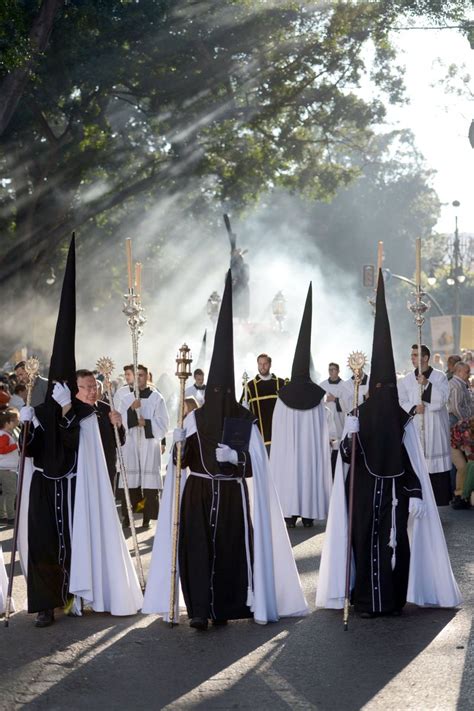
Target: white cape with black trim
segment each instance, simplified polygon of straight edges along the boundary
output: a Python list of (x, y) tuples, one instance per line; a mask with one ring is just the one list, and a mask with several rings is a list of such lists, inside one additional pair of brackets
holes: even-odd
[(96, 612), (109, 612), (113, 615), (134, 615), (141, 609), (143, 598), (135, 569), (130, 556), (117, 514), (96, 417), (96, 415), (81, 420), (72, 538), (72, 553), (69, 592), (82, 598)]
[[(0, 614), (5, 612), (6, 603), (8, 587), (8, 579), (4, 560), (2, 547), (0, 544)], [(11, 611), (14, 612), (15, 608), (12, 600)]]
[[(287, 616), (303, 616), (308, 614), (308, 607), (304, 596), (278, 498), (268, 470), (268, 458), (261, 436), (255, 424), (252, 429), (249, 451), (251, 457), (253, 477), (246, 480), (249, 489), (250, 507), (254, 535), (253, 600), (251, 607), (255, 621), (262, 624)], [(175, 485), (175, 468), (171, 462), (168, 468), (158, 520), (144, 602), (142, 611), (146, 613), (156, 613), (169, 620), (174, 491)], [(185, 420), (186, 437), (196, 433), (196, 420), (192, 411)], [(186, 476), (183, 470), (181, 486), (182, 493)]]
[[(410, 564), (407, 601), (420, 606), (434, 606), (450, 608), (457, 606), (463, 601), (452, 570), (446, 543), (427, 468), (416, 429), (416, 425), (411, 420), (405, 428), (404, 443), (413, 468), (419, 479), (422, 487), (423, 499), (427, 509), (426, 516), (422, 518), (415, 518), (410, 515), (408, 522), (408, 531), (410, 542)], [(344, 605), (347, 543), (347, 512), (345, 486), (345, 479), (349, 466), (343, 463), (340, 454), (337, 463), (316, 593), (316, 607), (341, 609)], [(355, 579), (353, 574), (351, 584), (351, 588)], [(354, 560), (351, 568), (354, 572)]]

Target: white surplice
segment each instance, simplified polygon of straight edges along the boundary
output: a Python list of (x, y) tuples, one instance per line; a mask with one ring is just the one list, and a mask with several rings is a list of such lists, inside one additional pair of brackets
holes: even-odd
[[(440, 371), (433, 369), (428, 379), (431, 384), (431, 401), (423, 403), (425, 407), (424, 415), (415, 415), (415, 422), (419, 432), (423, 421), (424, 437), (424, 448), (428, 469), (431, 474), (449, 471), (451, 467), (450, 436), (449, 421), (447, 406), (449, 394), (449, 384), (445, 374)], [(420, 386), (413, 372), (397, 381), (400, 406), (408, 413), (420, 402)]]
[(326, 400), (325, 403), (326, 407), (331, 411), (336, 429), (337, 435), (337, 439), (341, 439), (346, 413), (346, 404), (347, 392), (342, 379), (340, 379), (338, 383), (333, 383), (326, 379), (320, 383), (320, 387), (332, 395), (337, 399), (337, 402), (332, 401), (330, 402)]

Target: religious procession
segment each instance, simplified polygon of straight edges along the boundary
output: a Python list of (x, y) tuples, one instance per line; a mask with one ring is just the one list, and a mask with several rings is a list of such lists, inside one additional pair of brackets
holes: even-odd
[(0, 529), (0, 711), (151, 709), (301, 709), (315, 711), (464, 711), (474, 707), (473, 568), (474, 476), (474, 219), (472, 204), (472, 73), (474, 16), (468, 0), (444, 2), (190, 2), (159, 0), (24, 0), (0, 8)]

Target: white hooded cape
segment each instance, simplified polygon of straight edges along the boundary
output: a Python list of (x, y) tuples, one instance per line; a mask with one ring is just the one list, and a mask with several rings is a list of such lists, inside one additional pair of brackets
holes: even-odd
[[(254, 532), (253, 601), (250, 607), (256, 622), (263, 624), (287, 616), (303, 616), (309, 613), (302, 589), (289, 539), (276, 492), (268, 471), (268, 459), (260, 433), (254, 424), (249, 448), (252, 464), (253, 477), (246, 480), (249, 489), (251, 515)], [(163, 492), (143, 608), (142, 612), (159, 614), (168, 622), (169, 617), (171, 570), (171, 555), (175, 469), (171, 458)], [(187, 437), (196, 432), (195, 416), (192, 411), (184, 422)], [(183, 470), (181, 494), (186, 476)]]
[(83, 598), (84, 602), (98, 612), (108, 611), (113, 615), (134, 615), (141, 608), (143, 599), (136, 572), (130, 556), (117, 514), (96, 417), (92, 416), (82, 420), (78, 458), (72, 540), (72, 551), (69, 592)]
[[(434, 606), (452, 608), (462, 603), (461, 595), (452, 571), (444, 535), (434, 497), (425, 460), (422, 451), (415, 424), (411, 420), (405, 429), (404, 441), (412, 466), (420, 481), (424, 500), (427, 509), (426, 516), (420, 519), (409, 516), (408, 529), (411, 551), (407, 601), (420, 606)], [(339, 454), (336, 470), (322, 555), (316, 594), (316, 607), (340, 609), (344, 607), (347, 540), (347, 515), (346, 498), (344, 482), (349, 467), (343, 463)], [(354, 582), (354, 573), (351, 581), (351, 588)], [(352, 560), (352, 571), (354, 572), (354, 560)]]
[(332, 478), (330, 454), (330, 441), (324, 402), (309, 410), (298, 410), (290, 408), (278, 398), (274, 411), (272, 423), (272, 443), (270, 455), (270, 470), (284, 516), (289, 517), (296, 515), (306, 518), (321, 520), (327, 518), (332, 485)]

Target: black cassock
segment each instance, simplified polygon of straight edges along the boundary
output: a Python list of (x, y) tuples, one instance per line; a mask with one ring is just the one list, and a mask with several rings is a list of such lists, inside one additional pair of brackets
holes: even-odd
[[(262, 379), (259, 375), (247, 383), (247, 400), (250, 411), (254, 414), (257, 419), (257, 424), (267, 449), (267, 453), (270, 453), (272, 429), (272, 423), (273, 413), (278, 397), (278, 392), (285, 384), (285, 380), (272, 374), (271, 378), (267, 380)], [(241, 396), (240, 403), (245, 400), (245, 389)]]
[[(57, 443), (61, 461), (57, 473), (48, 471), (46, 476), (44, 472), (45, 436), (42, 425), (32, 429), (27, 448), (27, 455), (32, 457), (34, 469), (30, 487), (28, 517), (28, 573), (27, 580), (28, 602), (28, 611), (32, 613), (64, 606), (67, 601), (71, 555), (71, 544), (70, 533), (74, 508), (77, 460), (81, 418), (90, 415), (93, 411), (92, 407), (80, 403), (59, 420), (58, 438)], [(41, 423), (41, 414), (37, 411), (38, 417)]]
[(243, 478), (246, 511), (248, 524), (247, 529), (249, 552), (252, 558), (253, 546), (247, 488), (244, 477), (252, 476), (250, 454), (239, 455), (239, 460), (246, 460), (237, 466), (222, 464), (220, 478), (211, 478), (207, 472), (201, 458), (198, 434), (196, 433), (187, 438), (181, 464), (202, 477), (190, 474), (187, 479), (181, 501), (179, 550), (179, 568), (182, 589), (189, 617), (197, 617), (221, 620), (251, 618), (253, 614), (247, 605), (248, 569), (246, 550), (246, 531), (241, 487), (236, 477)]
[[(371, 474), (368, 470), (359, 444), (357, 444), (354, 485), (354, 497), (352, 541), (356, 572), (355, 583), (352, 595), (352, 602), (358, 612), (381, 613), (388, 613), (401, 610), (406, 602), (408, 584), (410, 553), (407, 529), (409, 498), (423, 498), (420, 482), (412, 468), (405, 448), (402, 444), (402, 454), (404, 473), (397, 477), (378, 477)], [(341, 446), (341, 454), (344, 461), (350, 463), (351, 441), (350, 437), (346, 437)], [(395, 551), (395, 566), (392, 570), (392, 560), (393, 550), (390, 544), (392, 523), (395, 523), (396, 544)], [(394, 492), (397, 502), (394, 519), (392, 505)], [(346, 478), (346, 496), (349, 490), (349, 472)]]

